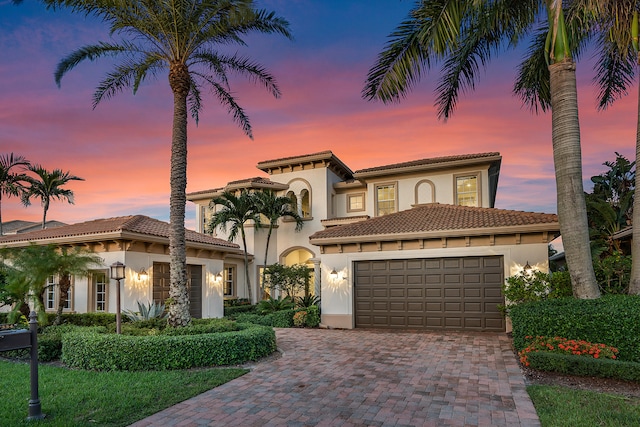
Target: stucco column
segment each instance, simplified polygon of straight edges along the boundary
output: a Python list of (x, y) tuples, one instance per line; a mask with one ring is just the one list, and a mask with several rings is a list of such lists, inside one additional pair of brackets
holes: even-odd
[(312, 258), (308, 260), (312, 262), (313, 262), (314, 268), (314, 293), (317, 297), (321, 298), (321, 272), (320, 259), (316, 258)]

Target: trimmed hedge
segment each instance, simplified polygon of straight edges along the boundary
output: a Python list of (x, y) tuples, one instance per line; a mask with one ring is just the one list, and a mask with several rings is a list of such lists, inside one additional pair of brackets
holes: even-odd
[(526, 336), (557, 336), (570, 339), (583, 340), (594, 343), (602, 343), (619, 348), (618, 359), (622, 361), (640, 362), (640, 296), (620, 295), (607, 295), (591, 301), (572, 298), (553, 299), (542, 301), (521, 304), (511, 307), (509, 313), (513, 326), (513, 342), (516, 349), (521, 350), (526, 347)]
[(70, 333), (63, 336), (63, 346), (62, 361), (70, 367), (91, 370), (107, 371), (112, 370), (129, 371), (185, 369), (196, 367), (228, 365), (237, 364), (269, 355), (276, 350), (276, 342), (275, 333), (271, 328), (247, 324), (238, 324), (240, 331), (208, 334), (177, 336), (160, 335), (139, 337), (120, 335), (88, 333)]
[(289, 328), (293, 327), (293, 317), (296, 311), (297, 310), (284, 310), (271, 313), (266, 315), (262, 315), (250, 313), (241, 313), (235, 316), (238, 322), (251, 323), (258, 325), (268, 326), (282, 328)]
[(528, 360), (531, 368), (547, 371), (552, 371), (566, 374), (582, 376), (594, 376), (640, 382), (640, 363), (629, 362), (607, 359), (596, 359), (589, 357), (585, 357), (545, 352), (535, 352), (527, 355)]
[(227, 316), (235, 319), (235, 316), (241, 313), (251, 313), (255, 312), (256, 306), (254, 305), (239, 305), (235, 306), (224, 306), (224, 316), (227, 317)]

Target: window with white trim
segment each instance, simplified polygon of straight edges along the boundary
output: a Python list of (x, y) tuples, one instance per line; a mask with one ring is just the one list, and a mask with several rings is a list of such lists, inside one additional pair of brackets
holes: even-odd
[(347, 194), (347, 212), (353, 212), (364, 211), (365, 209), (364, 197), (364, 193), (359, 193), (355, 194)]
[(236, 296), (236, 266), (226, 265), (224, 266), (223, 285), (224, 296)]
[(472, 176), (462, 176), (456, 177), (456, 204), (462, 206), (467, 206), (478, 207), (478, 178), (476, 174)]
[(108, 282), (107, 275), (105, 271), (95, 271), (91, 273), (91, 277), (93, 288), (93, 307), (95, 312), (107, 312), (108, 290)]
[(56, 277), (52, 275), (47, 277), (46, 285), (45, 306), (47, 310), (52, 310), (57, 309), (56, 300), (56, 296), (57, 284)]
[(381, 216), (397, 212), (396, 211), (396, 184), (384, 184), (382, 185), (377, 185), (375, 189), (376, 193), (376, 216)]

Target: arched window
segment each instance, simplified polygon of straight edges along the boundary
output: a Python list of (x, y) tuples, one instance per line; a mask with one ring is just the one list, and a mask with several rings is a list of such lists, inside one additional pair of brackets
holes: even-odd
[(311, 211), (310, 198), (309, 191), (305, 189), (303, 189), (300, 194), (301, 200), (301, 213), (300, 215), (304, 218), (310, 218), (311, 216)]
[(289, 191), (286, 195), (291, 201), (290, 209), (295, 212), (298, 212), (298, 207), (297, 198), (294, 192), (293, 191)]

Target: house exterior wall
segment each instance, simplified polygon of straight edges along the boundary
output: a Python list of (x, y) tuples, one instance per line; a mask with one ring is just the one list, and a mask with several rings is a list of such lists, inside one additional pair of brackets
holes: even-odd
[[(400, 259), (480, 256), (498, 255), (504, 257), (504, 278), (518, 273), (527, 262), (533, 267), (542, 271), (548, 271), (548, 243), (538, 243), (536, 244), (484, 246), (451, 248), (435, 248), (419, 250), (397, 250), (365, 252), (323, 254), (321, 261), (321, 275), (322, 323), (328, 327), (352, 329), (355, 325), (354, 316), (354, 294), (353, 289), (354, 277), (353, 264), (357, 261)], [(333, 269), (338, 273), (338, 278), (334, 279), (329, 275)]]

